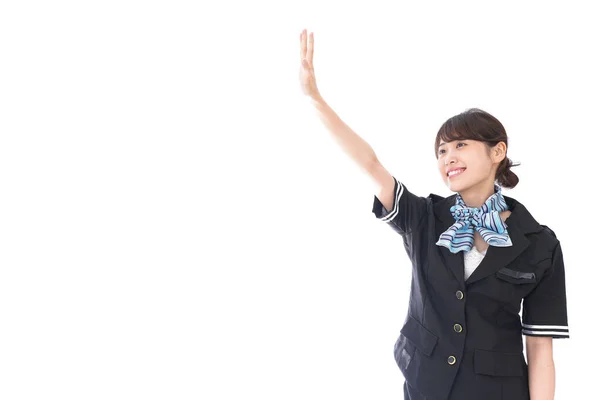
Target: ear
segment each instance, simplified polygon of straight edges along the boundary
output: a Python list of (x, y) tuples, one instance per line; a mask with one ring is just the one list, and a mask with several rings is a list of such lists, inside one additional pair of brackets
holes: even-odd
[(499, 142), (494, 146), (492, 150), (492, 154), (494, 161), (494, 162), (500, 162), (504, 159), (506, 155), (507, 147), (505, 142)]

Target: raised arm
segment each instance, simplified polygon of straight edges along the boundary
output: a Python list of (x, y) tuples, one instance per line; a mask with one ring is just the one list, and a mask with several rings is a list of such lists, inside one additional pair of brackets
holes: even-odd
[(314, 44), (314, 36), (312, 32), (309, 36), (304, 29), (300, 36), (301, 65), (300, 72), (300, 81), (303, 92), (308, 97), (314, 106), (321, 121), (342, 149), (372, 180), (376, 191), (376, 195), (386, 209), (390, 211), (393, 207), (395, 182), (393, 177), (381, 164), (371, 146), (348, 126), (334, 111), (321, 96), (317, 87), (313, 64)]

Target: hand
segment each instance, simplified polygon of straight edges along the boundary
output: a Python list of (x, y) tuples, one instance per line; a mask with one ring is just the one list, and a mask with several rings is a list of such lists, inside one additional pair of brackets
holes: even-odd
[(307, 32), (305, 28), (300, 35), (300, 46), (301, 44), (300, 53), (301, 62), (300, 71), (300, 83), (303, 93), (313, 99), (317, 99), (321, 97), (317, 87), (313, 64), (314, 38), (313, 33), (310, 33), (307, 41)]

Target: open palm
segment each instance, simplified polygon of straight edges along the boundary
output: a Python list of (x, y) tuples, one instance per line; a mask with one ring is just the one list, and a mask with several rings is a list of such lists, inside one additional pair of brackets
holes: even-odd
[(300, 57), (301, 61), (300, 72), (300, 84), (304, 94), (314, 99), (318, 98), (320, 95), (317, 87), (313, 64), (314, 42), (314, 36), (312, 31), (308, 37), (306, 29), (304, 29), (300, 35)]

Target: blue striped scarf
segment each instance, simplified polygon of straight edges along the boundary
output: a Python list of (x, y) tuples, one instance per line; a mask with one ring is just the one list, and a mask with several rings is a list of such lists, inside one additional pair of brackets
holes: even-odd
[(476, 230), (489, 245), (500, 247), (507, 247), (512, 245), (507, 229), (507, 225), (502, 220), (499, 213), (509, 209), (501, 193), (500, 185), (494, 184), (495, 193), (489, 197), (483, 205), (479, 208), (474, 208), (466, 206), (460, 194), (457, 192), (456, 204), (449, 209), (456, 221), (453, 225), (440, 235), (439, 239), (436, 245), (447, 247), (452, 253), (457, 253), (460, 251), (468, 251), (472, 248), (474, 241), (474, 230)]

